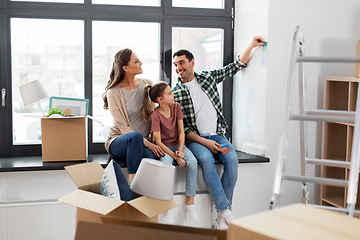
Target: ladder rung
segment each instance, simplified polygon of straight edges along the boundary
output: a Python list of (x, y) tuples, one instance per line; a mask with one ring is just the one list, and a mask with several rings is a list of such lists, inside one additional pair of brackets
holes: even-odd
[(290, 121), (291, 120), (310, 121), (316, 121), (335, 122), (339, 122), (350, 123), (354, 123), (354, 117), (336, 116), (315, 115), (297, 115), (293, 114), (289, 116)]
[[(347, 209), (345, 208), (341, 208), (328, 206), (320, 205), (311, 204), (307, 204), (308, 206), (317, 207), (315, 208), (320, 208), (328, 210), (338, 211), (342, 212), (346, 212)], [(359, 214), (360, 214), (360, 211), (358, 210), (354, 210), (354, 213)]]
[(339, 167), (343, 167), (345, 168), (350, 167), (351, 163), (352, 162), (340, 161), (336, 160), (322, 159), (316, 159), (308, 158), (307, 160), (306, 158), (306, 163), (310, 164), (319, 165), (328, 166)]
[(325, 178), (313, 177), (297, 176), (291, 175), (283, 175), (282, 179), (284, 180), (302, 182), (308, 182), (318, 184), (323, 184), (327, 185), (343, 187), (347, 187), (348, 185), (348, 181), (344, 180), (334, 179)]
[(296, 57), (296, 61), (299, 62), (325, 62), (342, 63), (351, 63), (360, 62), (360, 57), (316, 57), (309, 56), (305, 57)]
[(305, 114), (308, 115), (313, 115), (326, 116), (330, 116), (347, 117), (351, 117), (355, 118), (356, 111), (349, 111), (331, 110), (305, 110)]

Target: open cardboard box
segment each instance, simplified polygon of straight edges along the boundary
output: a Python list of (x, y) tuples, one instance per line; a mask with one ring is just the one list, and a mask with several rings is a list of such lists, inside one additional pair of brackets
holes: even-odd
[(42, 118), (41, 121), (42, 143), (42, 158), (43, 162), (64, 161), (69, 161), (86, 160), (88, 155), (87, 132), (87, 117), (61, 117), (59, 118)]
[(65, 169), (79, 189), (59, 199), (57, 201), (77, 207), (77, 218), (76, 222), (82, 221), (91, 222), (102, 223), (101, 217), (108, 216), (108, 217), (150, 222), (158, 222), (158, 215), (173, 208), (178, 206), (174, 201), (170, 200), (169, 201), (153, 199), (145, 196), (141, 196), (128, 202), (107, 197), (100, 195), (100, 186), (104, 170), (98, 162), (91, 162), (64, 167)]
[(322, 239), (330, 240), (335, 239), (340, 239), (344, 240), (351, 239), (360, 239), (360, 220), (356, 218), (350, 217), (344, 214), (309, 206), (302, 204), (295, 204), (273, 210), (237, 219), (230, 222), (228, 231), (227, 240), (250, 239), (262, 240), (277, 239), (306, 240), (315, 239), (317, 240)]
[(220, 230), (188, 227), (172, 225), (152, 223), (148, 222), (141, 222), (128, 220), (103, 217), (102, 220), (105, 224), (83, 222), (79, 222), (76, 232), (75, 240), (90, 240), (94, 239), (111, 240), (120, 239), (124, 240), (143, 239), (170, 240), (183, 240), (187, 239), (196, 240), (226, 240), (226, 231)]

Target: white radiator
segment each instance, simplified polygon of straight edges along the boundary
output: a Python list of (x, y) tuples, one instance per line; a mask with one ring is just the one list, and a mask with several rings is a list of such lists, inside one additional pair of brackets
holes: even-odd
[[(213, 202), (209, 193), (204, 193), (202, 194), (198, 194), (195, 196), (194, 203), (198, 215), (200, 219), (198, 223), (195, 223), (192, 219), (189, 213), (185, 212), (183, 208), (185, 201), (185, 195), (174, 195), (173, 199), (179, 206), (174, 209), (174, 214), (170, 215), (175, 219), (170, 219), (170, 223), (177, 225), (205, 228), (213, 228), (215, 223), (214, 222), (216, 217), (216, 213)], [(167, 224), (168, 218), (168, 213), (166, 212), (159, 215), (159, 223)]]
[(76, 208), (56, 201), (57, 200), (42, 200), (40, 201), (14, 201), (0, 202), (0, 240), (73, 240), (75, 234)]
[[(14, 201), (0, 202), (0, 240), (73, 240), (75, 234), (76, 214), (76, 208), (59, 202), (55, 200), (23, 201)], [(214, 224), (214, 205), (209, 194), (197, 194), (195, 197), (195, 206), (200, 220), (198, 223), (194, 223), (190, 215), (183, 210), (183, 206), (185, 202), (185, 195), (174, 195), (174, 201), (180, 206), (175, 209), (173, 223), (177, 225), (206, 228), (212, 228)], [(167, 212), (159, 215), (159, 223), (166, 223)]]

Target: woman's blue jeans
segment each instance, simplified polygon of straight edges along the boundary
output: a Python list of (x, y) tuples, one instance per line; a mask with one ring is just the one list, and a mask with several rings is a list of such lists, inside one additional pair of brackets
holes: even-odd
[[(218, 135), (213, 135), (209, 136), (203, 136), (204, 138), (213, 140), (222, 145), (228, 143), (230, 149), (225, 155), (220, 152), (213, 155), (211, 151), (204, 146), (200, 144), (195, 142), (190, 142), (187, 147), (192, 151), (194, 155), (197, 159), (202, 169), (204, 179), (207, 186), (210, 194), (214, 202), (217, 212), (221, 212), (228, 209), (231, 209), (233, 194), (237, 179), (238, 173), (238, 160), (236, 152), (234, 148), (230, 143), (224, 136)], [(216, 171), (215, 165), (215, 161), (214, 156), (217, 157), (224, 166), (224, 170), (221, 179), (220, 178)]]
[(141, 162), (142, 158), (147, 158), (156, 159), (155, 154), (150, 150), (144, 146), (143, 141), (143, 137), (140, 133), (136, 132), (133, 132), (120, 136), (114, 139), (110, 145), (109, 150), (109, 154), (114, 157), (114, 160), (119, 163), (126, 162), (129, 175), (130, 174), (135, 174)]
[[(185, 196), (195, 196), (196, 194), (196, 189), (197, 169), (197, 161), (196, 159), (190, 150), (185, 146), (184, 147), (183, 151), (185, 155), (184, 159), (186, 163), (187, 172), (186, 179), (186, 185)], [(165, 162), (169, 164), (172, 164), (174, 160), (171, 156), (166, 153), (165, 152), (165, 156), (160, 158), (160, 161)], [(168, 146), (168, 147), (171, 151), (176, 152), (179, 148), (179, 146)]]

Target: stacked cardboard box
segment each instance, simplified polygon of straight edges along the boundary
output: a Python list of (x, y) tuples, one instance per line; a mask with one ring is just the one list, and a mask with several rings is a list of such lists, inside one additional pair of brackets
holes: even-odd
[(309, 206), (302, 204), (296, 204), (277, 209), (234, 220), (230, 223), (227, 240), (250, 239), (262, 240), (279, 239), (303, 240), (304, 239), (310, 240), (311, 239), (324, 239), (328, 240), (337, 239), (347, 240), (348, 239), (360, 239), (360, 219), (350, 217), (344, 214), (330, 211)]

